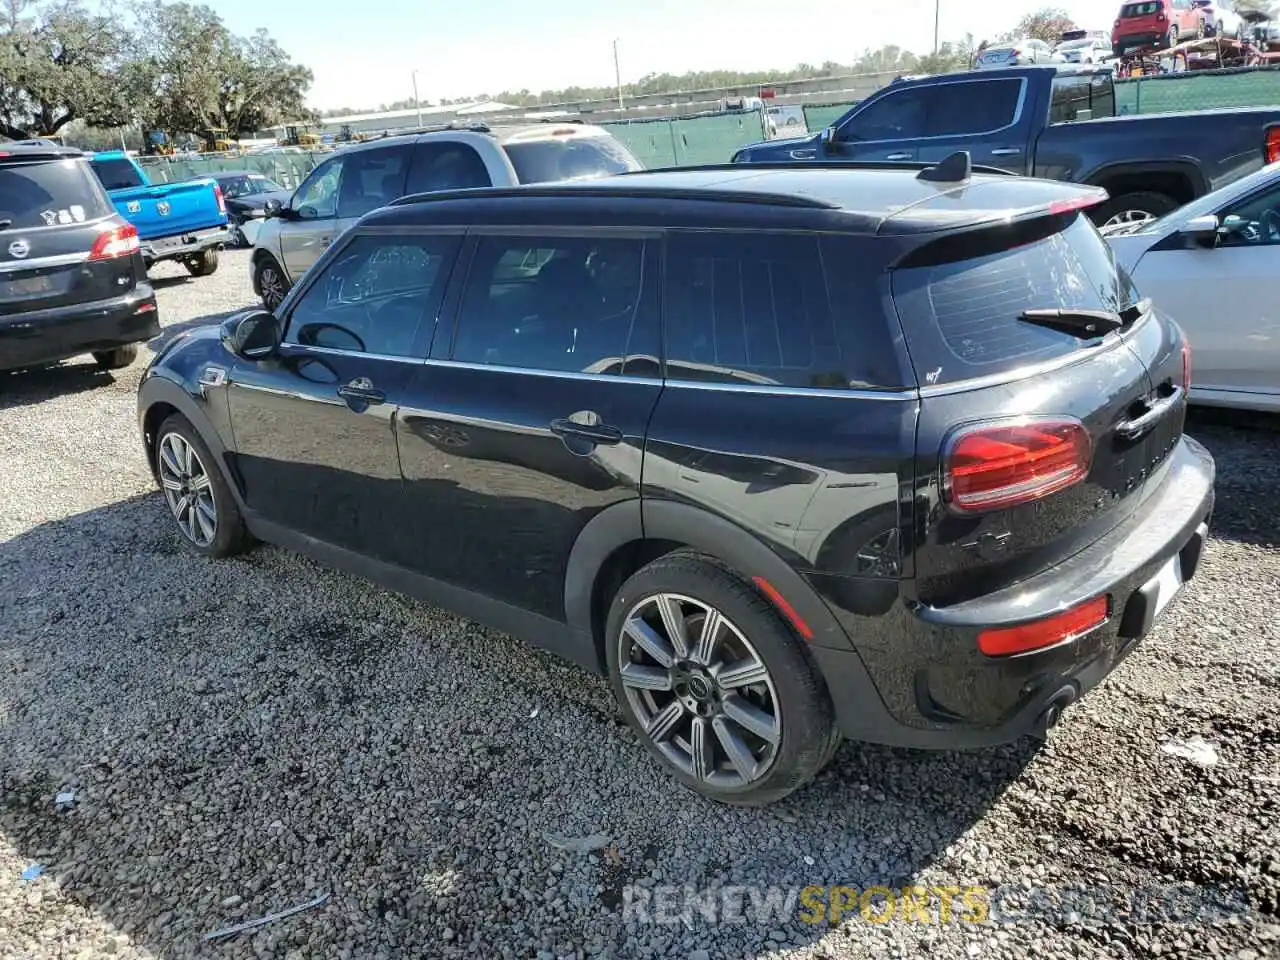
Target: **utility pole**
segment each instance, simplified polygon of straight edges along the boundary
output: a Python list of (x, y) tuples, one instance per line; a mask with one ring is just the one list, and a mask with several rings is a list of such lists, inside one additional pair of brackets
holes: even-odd
[(940, 0), (935, 0), (935, 18), (934, 41), (933, 52), (936, 57), (939, 51), (939, 29), (940, 7)]
[(617, 91), (618, 108), (620, 112), (625, 111), (621, 81), (618, 48), (618, 39), (616, 38), (612, 41), (613, 49), (613, 54), (615, 66), (615, 76)]
[(413, 87), (414, 99), (414, 104), (417, 111), (417, 119), (419, 127), (423, 126), (422, 111), (418, 93), (417, 78), (417, 70), (413, 70), (411, 74)]

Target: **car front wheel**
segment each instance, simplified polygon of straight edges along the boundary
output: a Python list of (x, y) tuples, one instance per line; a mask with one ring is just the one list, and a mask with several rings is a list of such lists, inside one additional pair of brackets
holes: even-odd
[(257, 260), (254, 270), (254, 284), (266, 309), (273, 310), (279, 306), (287, 294), (289, 287), (282, 269), (273, 257), (266, 255)]
[(628, 721), (647, 748), (679, 781), (707, 798), (736, 805), (757, 806), (777, 800), (811, 780), (831, 758), (839, 742), (832, 706), (823, 682), (795, 634), (771, 604), (747, 582), (713, 559), (683, 550), (658, 559), (633, 575), (614, 597), (607, 623), (607, 657), (612, 689)]
[(229, 556), (241, 551), (249, 543), (249, 537), (233, 496), (209, 449), (191, 423), (180, 414), (174, 414), (163, 422), (157, 434), (154, 454), (156, 471), (168, 508), (187, 544), (198, 553), (215, 557)]

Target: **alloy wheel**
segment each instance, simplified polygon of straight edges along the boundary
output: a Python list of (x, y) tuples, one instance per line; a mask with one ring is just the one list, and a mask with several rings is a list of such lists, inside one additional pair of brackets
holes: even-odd
[(1134, 225), (1143, 224), (1156, 219), (1154, 215), (1144, 210), (1131, 209), (1119, 211), (1102, 224), (1103, 228), (1124, 225)]
[(213, 543), (217, 532), (217, 514), (210, 477), (196, 450), (188, 440), (176, 432), (171, 432), (161, 438), (158, 449), (159, 470), (162, 487), (170, 509), (184, 535), (198, 547), (207, 548)]
[(285, 294), (283, 275), (273, 266), (266, 266), (260, 271), (259, 284), (263, 302), (268, 308), (274, 310), (283, 301)]
[(741, 631), (719, 611), (703, 601), (672, 593), (660, 593), (642, 600), (626, 615), (619, 639), (620, 678), (629, 708), (657, 748), (675, 766), (701, 783), (731, 789), (749, 786), (766, 775), (774, 763), (782, 738), (781, 712), (774, 683), (762, 658)]

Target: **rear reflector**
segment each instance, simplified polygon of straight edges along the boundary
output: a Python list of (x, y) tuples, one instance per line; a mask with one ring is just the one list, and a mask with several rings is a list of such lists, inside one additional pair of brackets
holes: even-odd
[(1104, 595), (1085, 602), (1052, 617), (1016, 626), (982, 631), (977, 638), (980, 652), (988, 656), (1007, 656), (1045, 648), (1076, 638), (1106, 622), (1109, 614), (1108, 598)]
[(1267, 130), (1265, 140), (1265, 157), (1268, 164), (1280, 161), (1280, 126), (1273, 126)]
[(99, 234), (91, 249), (89, 260), (93, 261), (116, 258), (132, 254), (140, 249), (140, 242), (137, 230), (131, 223), (122, 226), (106, 230)]
[(804, 640), (811, 641), (815, 638), (812, 630), (799, 614), (774, 586), (764, 577), (757, 576), (752, 579), (754, 583), (789, 621)]
[(1088, 474), (1093, 450), (1089, 434), (1077, 419), (1030, 419), (1011, 423), (978, 425), (964, 428), (952, 435), (945, 450), (943, 484), (944, 494), (953, 509), (967, 514), (1006, 508), (1036, 500), (1074, 485)]

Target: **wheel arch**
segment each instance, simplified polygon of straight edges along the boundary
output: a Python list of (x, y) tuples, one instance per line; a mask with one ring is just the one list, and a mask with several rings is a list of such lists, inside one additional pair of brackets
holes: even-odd
[(152, 375), (140, 386), (138, 403), (140, 424), (149, 469), (156, 480), (155, 449), (159, 427), (173, 413), (181, 414), (192, 426), (214, 456), (214, 460), (242, 512), (246, 509), (240, 486), (230, 463), (226, 446), (213, 427), (200, 402), (181, 385), (163, 376)]
[(1081, 180), (1084, 184), (1104, 187), (1113, 199), (1127, 193), (1148, 192), (1164, 194), (1181, 205), (1205, 194), (1208, 190), (1204, 175), (1198, 164), (1191, 158), (1157, 159), (1133, 162), (1127, 161), (1103, 165)]

